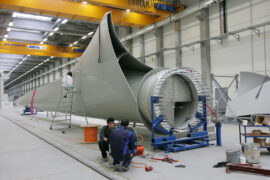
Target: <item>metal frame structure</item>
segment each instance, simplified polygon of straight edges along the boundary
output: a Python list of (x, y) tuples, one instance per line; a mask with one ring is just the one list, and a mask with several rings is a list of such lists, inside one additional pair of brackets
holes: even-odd
[[(156, 119), (154, 116), (154, 104), (158, 103), (159, 101), (159, 97), (155, 96), (151, 96), (151, 104), (152, 132), (152, 143), (151, 145), (155, 148), (161, 149), (165, 149), (166, 153), (173, 152), (181, 151), (190, 149), (208, 146), (210, 146), (208, 137), (207, 126), (206, 97), (204, 96), (199, 96), (198, 98), (199, 102), (201, 102), (203, 107), (203, 111), (202, 113), (198, 112), (196, 112), (196, 118), (200, 120), (200, 122), (194, 127), (189, 126), (189, 132), (188, 137), (177, 139), (175, 135), (173, 133), (174, 129), (175, 128), (171, 127), (170, 131), (165, 130), (159, 127), (160, 123), (164, 120), (162, 114), (160, 114)], [(155, 131), (157, 130), (162, 132), (167, 135), (169, 136), (159, 137), (155, 137)], [(202, 125), (203, 127), (203, 131), (198, 132), (198, 130)]]
[[(226, 101), (228, 98), (230, 101), (230, 98), (223, 90), (221, 86), (218, 82), (215, 77), (228, 78), (233, 78), (233, 79), (227, 88), (228, 90), (231, 87), (235, 80), (236, 84), (236, 89), (238, 89), (238, 85), (239, 81), (238, 79), (239, 75), (237, 74), (233, 76), (216, 76), (213, 74), (212, 73), (210, 77), (211, 81), (211, 87), (213, 87), (212, 83), (213, 84), (214, 83), (220, 92), (221, 96), (222, 99)], [(216, 133), (216, 140), (217, 146), (221, 146), (222, 145), (221, 136), (221, 131), (222, 123), (221, 125), (222, 119), (223, 118), (218, 118), (219, 114), (220, 115), (217, 108), (217, 112), (215, 113), (217, 116), (214, 121), (213, 117), (212, 120), (214, 123), (215, 121)], [(218, 99), (217, 101), (219, 101)]]
[[(223, 100), (227, 101), (227, 99), (230, 100), (232, 99), (223, 91), (222, 87), (218, 82), (216, 79), (216, 77), (225, 78), (233, 78), (233, 79), (230, 83), (226, 88), (229, 89), (235, 81), (236, 83), (236, 89), (238, 89), (239, 80), (238, 77), (239, 79), (239, 74), (235, 74), (234, 76), (225, 76), (221, 75), (217, 76), (218, 75), (211, 74), (210, 78), (212, 82), (212, 84), (216, 84), (215, 85), (218, 89), (220, 91), (221, 97)], [(221, 119), (219, 118), (220, 119), (216, 119), (217, 122), (220, 123)], [(217, 116), (221, 115), (219, 113), (219, 112), (216, 112)], [(218, 99), (217, 101), (219, 101)]]
[[(242, 125), (240, 122), (239, 124), (239, 141), (241, 145), (242, 143), (242, 137), (240, 136), (244, 136), (244, 142), (247, 143), (247, 138), (252, 138), (256, 137), (261, 138), (270, 138), (270, 135), (266, 135), (256, 136), (247, 134), (247, 128), (270, 128), (270, 126), (265, 125), (261, 126), (263, 125)], [(260, 148), (264, 148), (270, 150), (270, 145), (268, 144), (265, 146)], [(244, 132), (242, 134), (242, 130), (241, 126), (242, 127), (244, 128)]]
[[(143, 57), (138, 57), (138, 59), (146, 58), (152, 56), (156, 55), (158, 53), (164, 52), (166, 51), (177, 50), (185, 48), (191, 49), (189, 50), (194, 51), (194, 46), (198, 44), (200, 44), (207, 41), (211, 41), (214, 40), (218, 42), (222, 45), (222, 41), (228, 38), (228, 36), (232, 36), (233, 37), (239, 41), (241, 40), (240, 34), (239, 33), (246, 31), (251, 31), (255, 33), (256, 35), (260, 36), (260, 31), (258, 28), (270, 25), (270, 21), (267, 22), (251, 26), (233, 31), (228, 32), (221, 35), (216, 36), (207, 38), (189, 43), (178, 46), (171, 48), (163, 48), (153, 53), (148, 54)], [(133, 38), (137, 36), (135, 36), (131, 38), (127, 37), (121, 41), (125, 41)]]

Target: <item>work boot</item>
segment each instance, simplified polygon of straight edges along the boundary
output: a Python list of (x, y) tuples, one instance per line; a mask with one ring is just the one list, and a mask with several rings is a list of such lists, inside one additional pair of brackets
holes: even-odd
[(108, 158), (109, 165), (112, 166), (113, 166), (113, 159), (110, 155)]
[(114, 171), (120, 171), (120, 165), (118, 164), (116, 164), (112, 167), (114, 167)]
[(128, 171), (129, 169), (129, 168), (125, 166), (121, 166), (121, 170), (124, 171)]
[(102, 158), (103, 163), (104, 162), (108, 162), (108, 158), (106, 157), (104, 158)]

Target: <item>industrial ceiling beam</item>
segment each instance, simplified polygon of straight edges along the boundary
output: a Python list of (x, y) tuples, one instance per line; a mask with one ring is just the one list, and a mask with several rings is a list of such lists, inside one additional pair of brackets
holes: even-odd
[(125, 0), (85, 0), (89, 3), (99, 5), (116, 8), (123, 9), (129, 9), (133, 11), (149, 14), (161, 16), (168, 16), (172, 14), (171, 12), (166, 11), (162, 11), (155, 8), (152, 2), (153, 1), (149, 1), (150, 5), (145, 7), (139, 5), (129, 4), (129, 1)]
[(80, 52), (75, 52), (75, 49), (81, 49), (79, 48), (74, 47), (54, 46), (56, 45), (38, 44), (26, 43), (7, 41), (0, 41), (0, 53), (15, 54), (31, 55), (40, 56), (49, 56), (62, 57), (66, 57), (75, 58), (81, 56), (82, 53)]
[(7, 0), (0, 0), (0, 9), (7, 9), (15, 11), (36, 13), (50, 15), (58, 17), (62, 17), (74, 19), (84, 20), (94, 22), (99, 22), (102, 18), (104, 14), (111, 11), (114, 24), (141, 28), (147, 25), (152, 24), (156, 21), (156, 16), (149, 15), (135, 12), (128, 12), (124, 10), (119, 10), (119, 9), (103, 7), (95, 5), (78, 3), (78, 2), (58, 0), (11, 0), (13, 1)]

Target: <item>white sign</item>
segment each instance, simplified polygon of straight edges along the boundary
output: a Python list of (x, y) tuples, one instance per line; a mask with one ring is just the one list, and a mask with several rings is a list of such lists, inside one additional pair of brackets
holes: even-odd
[(46, 46), (32, 45), (28, 45), (28, 49), (32, 49), (41, 50), (46, 50)]

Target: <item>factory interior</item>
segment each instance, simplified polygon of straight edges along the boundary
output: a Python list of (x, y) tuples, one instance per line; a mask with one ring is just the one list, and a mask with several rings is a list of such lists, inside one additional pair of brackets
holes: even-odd
[(201, 179), (210, 180), (223, 179), (238, 180), (242, 178), (248, 180), (261, 180), (270, 179), (270, 15), (270, 0), (26, 0), (0, 0), (0, 180), (84, 180), (89, 179), (138, 180), (156, 180)]

